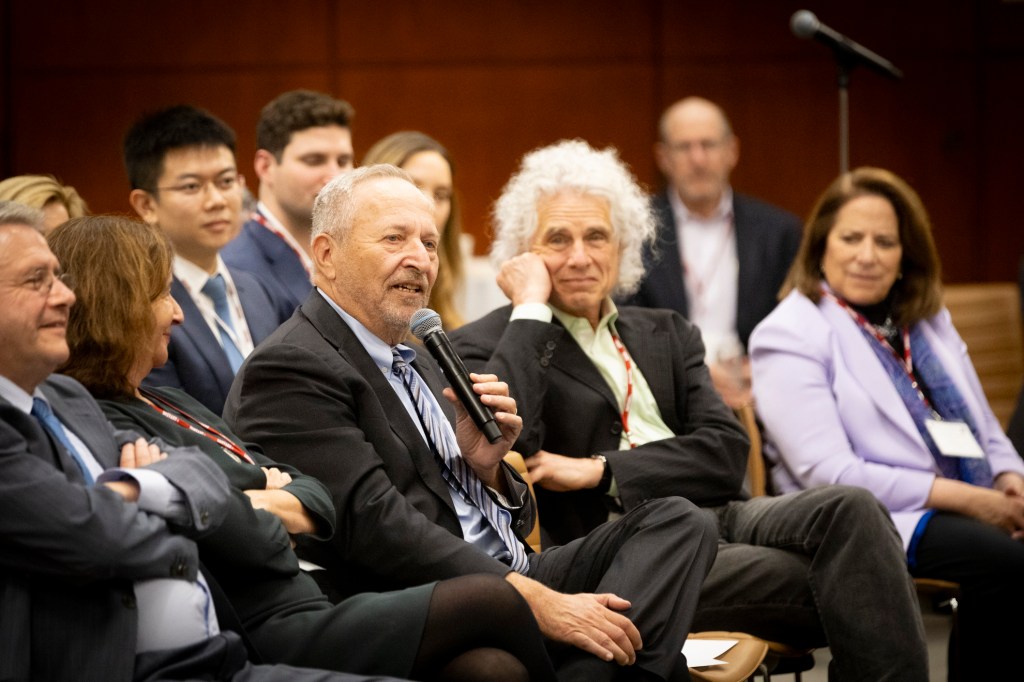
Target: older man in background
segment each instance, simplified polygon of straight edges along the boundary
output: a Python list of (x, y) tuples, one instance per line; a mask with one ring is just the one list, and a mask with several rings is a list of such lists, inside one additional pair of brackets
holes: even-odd
[(751, 401), (749, 364), (745, 349), (751, 330), (775, 307), (778, 292), (798, 248), (801, 230), (800, 221), (794, 214), (732, 190), (729, 178), (739, 159), (739, 142), (722, 108), (704, 98), (690, 97), (672, 104), (661, 116), (655, 154), (658, 165), (667, 180), (667, 188), (653, 197), (652, 204), (658, 225), (657, 249), (646, 251), (647, 272), (637, 291), (625, 301), (633, 305), (675, 309), (701, 330), (714, 385), (730, 407), (736, 408)]

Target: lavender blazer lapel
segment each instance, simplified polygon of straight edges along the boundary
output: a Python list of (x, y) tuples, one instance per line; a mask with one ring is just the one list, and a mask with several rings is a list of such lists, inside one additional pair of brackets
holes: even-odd
[(856, 382), (875, 404), (881, 417), (925, 448), (928, 449), (895, 387), (860, 329), (845, 310), (826, 297), (818, 306), (834, 330), (834, 337), (841, 350), (836, 360), (842, 359), (846, 366), (836, 366), (833, 371), (837, 377), (842, 373), (847, 381)]

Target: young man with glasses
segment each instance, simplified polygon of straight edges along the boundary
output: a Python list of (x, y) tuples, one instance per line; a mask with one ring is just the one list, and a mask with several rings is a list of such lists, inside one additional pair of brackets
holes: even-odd
[(283, 308), (253, 276), (225, 265), (219, 251), (238, 234), (243, 219), (242, 206), (244, 181), (235, 164), (235, 133), (223, 122), (205, 111), (183, 104), (144, 116), (129, 129), (123, 144), (124, 161), (132, 189), (128, 201), (145, 222), (159, 226), (172, 242), (175, 252), (172, 293), (184, 312), (184, 323), (172, 330), (168, 362), (148, 375), (145, 385), (179, 387), (220, 415), (224, 402), (238, 367), (253, 347), (275, 329)]

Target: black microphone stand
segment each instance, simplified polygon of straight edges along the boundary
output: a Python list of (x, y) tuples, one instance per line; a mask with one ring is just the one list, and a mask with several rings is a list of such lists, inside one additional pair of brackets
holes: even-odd
[(840, 174), (845, 174), (849, 169), (849, 92), (850, 72), (854, 65), (850, 59), (842, 54), (835, 52), (837, 68), (837, 80), (839, 100), (839, 158)]

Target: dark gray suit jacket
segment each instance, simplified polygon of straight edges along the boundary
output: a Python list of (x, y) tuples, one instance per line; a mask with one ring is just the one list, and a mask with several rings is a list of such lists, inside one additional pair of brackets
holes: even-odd
[[(786, 211), (748, 196), (736, 193), (733, 202), (738, 264), (737, 333), (745, 348), (755, 326), (773, 310), (778, 301), (778, 294), (798, 249), (801, 238), (801, 224), (798, 217)], [(654, 308), (669, 308), (688, 318), (688, 304), (674, 216), (666, 193), (662, 192), (652, 198), (652, 207), (658, 223), (658, 235), (655, 248), (645, 254), (646, 275), (637, 293), (623, 300), (626, 304)]]
[[(331, 543), (305, 548), (305, 557), (327, 569), (334, 587), (342, 594), (399, 588), (471, 573), (507, 574), (509, 567), (465, 541), (449, 491), (431, 452), (397, 395), (350, 328), (314, 288), (297, 312), (252, 353), (238, 373), (225, 407), (225, 419), (239, 437), (259, 444), (268, 458), (289, 464), (327, 485), (338, 514), (337, 529)], [(513, 528), (522, 538), (533, 525), (534, 508), (524, 482), (510, 467), (505, 467), (509, 488), (526, 504), (518, 511), (513, 510)], [(413, 365), (451, 420), (455, 412), (440, 392), (445, 383), (434, 360), (422, 349)]]
[[(142, 511), (105, 486), (84, 486), (78, 468), (34, 419), (0, 398), (0, 545), (0, 680), (132, 680), (134, 667), (137, 617), (132, 582), (139, 580), (168, 577), (195, 580), (198, 568), (197, 546), (186, 535), (196, 537), (217, 527), (228, 494), (226, 477), (206, 456), (185, 450), (153, 465), (184, 493), (192, 522), (173, 529), (162, 519)], [(106, 468), (117, 465), (121, 444), (133, 439), (135, 434), (114, 431), (85, 389), (72, 379), (53, 374), (41, 388), (59, 419), (76, 434)]]
[[(622, 427), (621, 412), (607, 382), (564, 327), (556, 319), (551, 323), (523, 320), (508, 322), (512, 306), (506, 306), (452, 332), (451, 340), (470, 371), (494, 373), (508, 382), (525, 425), (515, 448), (527, 457), (541, 449), (572, 457), (606, 456), (615, 478), (623, 508), (628, 511), (653, 498), (683, 496), (699, 506), (715, 506), (746, 497), (742, 490), (750, 443), (742, 427), (716, 393), (703, 360), (704, 349), (697, 329), (673, 311), (620, 306), (617, 330), (650, 387), (665, 423), (677, 435), (628, 450), (619, 450)], [(581, 537), (608, 518), (610, 497), (593, 489), (570, 492), (552, 492), (536, 487), (542, 526), (557, 544)]]
[[(187, 291), (175, 276), (172, 283), (172, 294), (181, 307), (184, 315), (184, 323), (172, 329), (167, 361), (163, 366), (153, 369), (143, 382), (147, 386), (165, 386), (182, 389), (216, 414), (220, 415), (234, 376), (225, 352)], [(230, 269), (254, 344), (258, 344), (279, 325), (279, 306), (274, 303), (260, 283), (248, 273)]]

